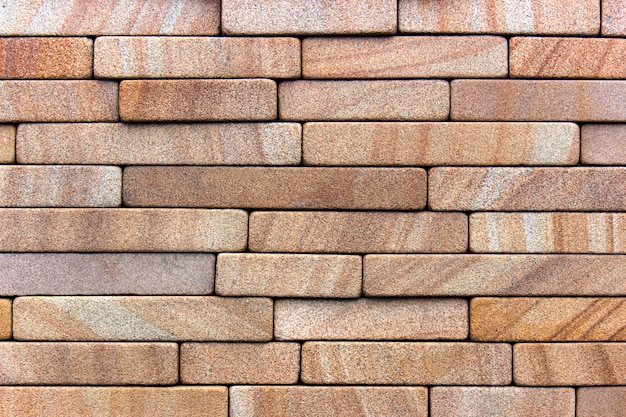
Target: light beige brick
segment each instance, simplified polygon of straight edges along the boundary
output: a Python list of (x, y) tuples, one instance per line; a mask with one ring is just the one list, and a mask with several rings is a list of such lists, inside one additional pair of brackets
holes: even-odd
[(626, 387), (608, 387), (604, 388), (579, 388), (577, 391), (577, 417), (623, 417), (626, 409)]
[(11, 338), (12, 334), (12, 301), (9, 299), (0, 299), (0, 340), (7, 340)]
[(626, 36), (626, 3), (622, 0), (602, 0), (602, 35), (607, 36)]
[(606, 124), (604, 125), (584, 125), (581, 130), (581, 162), (584, 164), (599, 165), (626, 165), (626, 125), (620, 124)]
[(16, 130), (15, 126), (9, 125), (0, 125), (0, 163), (11, 163), (15, 161), (16, 143)]

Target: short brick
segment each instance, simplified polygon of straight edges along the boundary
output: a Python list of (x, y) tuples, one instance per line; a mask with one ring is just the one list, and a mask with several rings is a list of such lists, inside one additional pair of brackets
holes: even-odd
[(584, 125), (581, 130), (581, 162), (584, 164), (601, 165), (626, 165), (626, 125), (610, 125)]
[(602, 35), (607, 36), (626, 36), (626, 5), (623, 0), (602, 0)]
[(0, 163), (11, 163), (15, 161), (16, 145), (16, 130), (15, 126), (9, 125), (0, 125)]
[(577, 417), (623, 417), (626, 409), (626, 387), (608, 387), (604, 388), (579, 388), (577, 391)]
[(0, 299), (0, 340), (7, 340), (11, 338), (12, 334), (12, 301), (9, 299)]

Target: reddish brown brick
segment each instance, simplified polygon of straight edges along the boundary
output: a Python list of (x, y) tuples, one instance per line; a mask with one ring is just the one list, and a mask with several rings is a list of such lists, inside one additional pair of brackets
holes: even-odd
[(577, 417), (623, 417), (626, 409), (626, 387), (608, 387), (604, 388), (579, 388), (577, 391)]
[(11, 338), (12, 334), (12, 301), (9, 299), (0, 299), (0, 340), (7, 340)]
[(0, 125), (0, 163), (11, 163), (15, 161), (16, 145), (16, 128), (11, 125)]
[(584, 164), (599, 165), (626, 165), (626, 125), (615, 124), (607, 125), (584, 125), (581, 130), (581, 162)]
[(626, 5), (623, 0), (602, 0), (602, 35), (609, 36), (626, 36)]

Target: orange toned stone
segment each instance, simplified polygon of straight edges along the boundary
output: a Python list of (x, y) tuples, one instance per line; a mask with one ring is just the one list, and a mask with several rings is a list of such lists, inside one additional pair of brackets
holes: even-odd
[(183, 343), (181, 347), (181, 383), (186, 384), (295, 384), (298, 380), (300, 357), (300, 345), (296, 343), (269, 343), (257, 344), (239, 343), (235, 344), (221, 343)]
[(626, 387), (605, 387), (601, 388), (579, 388), (577, 391), (577, 417), (623, 417), (626, 409)]
[(387, 342), (305, 342), (302, 349), (302, 382), (309, 384), (443, 385), (508, 385), (511, 381), (511, 346), (506, 344), (450, 343)]
[(120, 82), (120, 118), (126, 122), (173, 121), (260, 121), (275, 119), (276, 115), (276, 83), (271, 80), (132, 80)]
[(584, 164), (601, 165), (626, 165), (626, 125), (615, 124), (607, 125), (584, 125), (581, 130), (581, 162)]
[(7, 340), (11, 338), (12, 334), (12, 301), (9, 299), (0, 299), (0, 340)]
[(449, 113), (449, 86), (447, 82), (438, 80), (391, 80), (389, 81), (292, 81), (280, 83), (279, 91), (280, 118), (284, 120), (306, 121), (323, 120), (365, 120), (445, 120)]
[(174, 343), (71, 343), (3, 342), (0, 346), (0, 354), (3, 359), (0, 369), (0, 384), (5, 385), (171, 385), (178, 381), (178, 345)]
[(443, 252), (447, 253), (464, 252), (467, 247), (467, 216), (461, 213), (434, 213), (430, 212), (410, 213), (356, 212), (253, 212), (250, 217), (249, 247), (251, 251), (266, 252), (355, 253)]
[(609, 36), (626, 36), (626, 3), (622, 0), (602, 0), (602, 35)]
[(15, 161), (16, 143), (16, 128), (11, 125), (0, 125), (0, 163), (11, 163)]
[(361, 292), (361, 275), (362, 267), (361, 256), (325, 255), (263, 254), (219, 254), (217, 260), (216, 294), (230, 296), (306, 297), (319, 298), (348, 298), (359, 297)]

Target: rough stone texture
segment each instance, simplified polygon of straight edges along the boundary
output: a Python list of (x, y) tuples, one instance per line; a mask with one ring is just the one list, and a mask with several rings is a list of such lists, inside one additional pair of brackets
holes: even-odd
[(124, 170), (123, 200), (125, 205), (139, 207), (180, 207), (293, 209), (418, 210), (426, 206), (426, 171), (418, 168), (304, 168), (220, 167), (129, 167)]
[(274, 322), (274, 335), (277, 340), (443, 340), (466, 339), (469, 329), (467, 300), (457, 299), (418, 299), (388, 300), (362, 298), (358, 300), (278, 300), (275, 305)]
[(0, 81), (0, 95), (3, 99), (0, 103), (0, 122), (102, 122), (118, 120), (118, 83), (106, 81), (82, 80), (80, 81)]
[(300, 74), (300, 41), (296, 38), (227, 38), (219, 37), (211, 38), (189, 37), (100, 37), (95, 40), (94, 70), (96, 77), (105, 78), (298, 78)]
[(564, 386), (622, 385), (626, 384), (626, 343), (545, 343), (541, 344), (514, 344), (514, 383), (521, 385)]
[[(301, 125), (294, 123), (236, 123), (214, 124), (134, 124), (113, 123), (85, 124), (69, 123), (65, 124), (21, 124), (18, 129), (17, 150), (15, 150), (14, 139), (10, 139), (11, 159), (16, 151), (19, 163), (62, 164), (169, 165), (295, 165), (301, 162)], [(11, 132), (0, 125), (0, 138), (3, 131)], [(8, 163), (9, 153), (8, 148), (6, 152)], [(3, 148), (0, 144), (0, 155)]]
[(258, 80), (245, 79), (241, 80), (129, 80), (120, 82), (119, 105), (121, 119), (126, 122), (172, 121), (262, 121), (276, 118), (276, 83), (271, 80)]
[(205, 416), (228, 417), (228, 391), (226, 387), (178, 387), (150, 387), (0, 387), (0, 417), (61, 417), (72, 416), (95, 417), (183, 417), (192, 416), (201, 417)]
[(626, 3), (622, 0), (602, 0), (602, 35), (609, 36), (626, 36)]
[(292, 81), (280, 83), (279, 96), (280, 118), (284, 120), (306, 121), (325, 120), (390, 120), (445, 120), (449, 113), (449, 83), (438, 80), (390, 80), (388, 81)]
[(7, 340), (11, 338), (12, 334), (12, 301), (9, 299), (0, 299), (0, 340)]
[(11, 163), (15, 161), (16, 143), (16, 130), (15, 126), (9, 125), (0, 125), (0, 163)]
[(178, 381), (178, 345), (174, 343), (75, 343), (1, 342), (0, 347), (0, 355), (3, 359), (0, 365), (0, 384), (5, 385), (171, 385)]
[(577, 391), (577, 417), (623, 417), (626, 409), (626, 387), (609, 387), (605, 388), (579, 388)]
[(581, 130), (581, 162), (585, 164), (602, 165), (626, 165), (626, 125), (610, 125), (584, 125)]
[(180, 374), (182, 384), (295, 384), (298, 380), (300, 361), (300, 345), (296, 343), (276, 343), (252, 344), (240, 343), (236, 344), (220, 343), (186, 343), (181, 345), (181, 365)]
[(508, 385), (511, 381), (511, 346), (506, 344), (452, 343), (367, 342), (305, 342), (302, 348), (302, 382), (310, 384), (444, 385)]
[(428, 417), (428, 392), (426, 388), (420, 387), (306, 387), (302, 386), (292, 387), (265, 386), (257, 387), (235, 386), (230, 388), (230, 416), (235, 417), (324, 417), (328, 416), (341, 417), (368, 417), (375, 416), (398, 417), (412, 416), (417, 417)]
[(246, 245), (248, 213), (238, 210), (149, 209), (126, 209), (0, 209), (0, 252), (7, 252), (205, 252), (242, 251)]
[(622, 106), (626, 99), (626, 81), (523, 80), (454, 80), (451, 84), (451, 120), (486, 121), (576, 121), (581, 122), (626, 121), (626, 107)]
[(434, 213), (428, 212), (408, 213), (358, 212), (255, 212), (250, 215), (249, 240), (249, 250), (260, 252), (364, 253), (442, 252), (447, 253), (464, 252), (467, 248), (467, 215), (460, 213)]
[(302, 44), (302, 71), (305, 78), (323, 79), (346, 78), (404, 78), (503, 77), (508, 74), (508, 46), (505, 38), (488, 36), (473, 37), (463, 36), (452, 36), (410, 37), (401, 36), (395, 37), (365, 38), (306, 38)]
[(579, 149), (579, 130), (576, 124), (568, 123), (504, 123), (432, 122), (412, 123), (408, 122), (362, 123), (310, 122), (303, 126), (303, 158), (306, 165), (363, 165), (367, 166), (404, 165), (432, 166), (445, 165), (571, 165), (578, 163)]
[(320, 34), (324, 35), (335, 34), (392, 34), (396, 32), (397, 24), (397, 5), (395, 0), (353, 0), (348, 3), (342, 2), (330, 2), (322, 0), (223, 0), (222, 5), (222, 30), (225, 35), (279, 35), (284, 34), (305, 35)]
[(307, 297), (316, 298), (346, 298), (359, 297), (361, 292), (362, 259), (358, 256), (324, 255), (257, 254), (220, 254), (217, 259), (216, 294), (227, 296)]

